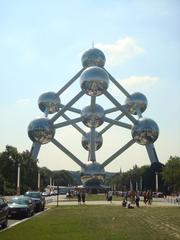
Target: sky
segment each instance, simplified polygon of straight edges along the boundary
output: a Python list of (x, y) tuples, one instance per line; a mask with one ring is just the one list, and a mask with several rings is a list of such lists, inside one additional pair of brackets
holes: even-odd
[[(6, 1), (0, 0), (0, 82), (1, 86), (0, 103), (1, 114), (0, 127), (0, 152), (4, 151), (6, 145), (15, 146), (19, 152), (31, 149), (32, 143), (27, 134), (27, 127), (32, 120), (43, 115), (38, 106), (38, 98), (42, 93), (50, 91), (58, 92), (82, 67), (81, 60), (81, 55), (93, 45), (103, 51), (106, 57), (105, 67), (111, 74), (129, 93), (140, 92), (144, 94), (148, 101), (148, 106), (142, 117), (152, 118), (158, 125), (160, 130), (159, 139), (154, 143), (160, 163), (166, 163), (170, 156), (180, 156), (180, 46), (180, 0), (131, 0), (127, 1), (119, 0), (103, 0), (95, 1), (91, 0), (61, 1), (56, 0)], [(54, 145), (49, 143), (42, 146), (38, 158), (40, 167), (44, 166), (52, 170), (80, 170), (80, 167)], [(120, 170), (125, 171), (136, 165), (141, 166), (150, 164), (145, 147), (136, 143), (118, 157), (105, 168), (106, 171), (116, 172)], [(115, 126), (103, 135), (103, 146), (96, 153), (98, 162), (103, 162), (132, 138), (129, 130)], [(55, 138), (83, 162), (87, 163), (87, 151), (81, 146), (81, 135), (70, 125), (56, 131)], [(78, 79), (61, 97), (61, 103), (66, 104), (80, 91), (80, 81)], [(111, 82), (108, 89), (114, 96), (123, 105), (126, 98)], [(85, 97), (76, 104), (80, 110), (89, 104), (89, 98)], [(109, 105), (102, 96), (97, 98), (98, 105), (103, 105), (103, 109), (108, 109)]]

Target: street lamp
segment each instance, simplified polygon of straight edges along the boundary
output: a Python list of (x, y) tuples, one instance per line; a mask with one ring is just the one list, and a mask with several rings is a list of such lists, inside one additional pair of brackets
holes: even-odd
[(156, 191), (157, 193), (159, 188), (158, 177), (158, 172), (155, 172), (156, 180)]
[(18, 161), (18, 165), (17, 176), (17, 195), (20, 195), (20, 167), (21, 165)]
[[(21, 165), (19, 161), (18, 161), (17, 176), (17, 183), (16, 194), (19, 195), (20, 195), (20, 167)], [(16, 162), (16, 160), (11, 156), (9, 156), (9, 158), (13, 163), (14, 165)]]
[(38, 170), (38, 191), (40, 191), (40, 172)]

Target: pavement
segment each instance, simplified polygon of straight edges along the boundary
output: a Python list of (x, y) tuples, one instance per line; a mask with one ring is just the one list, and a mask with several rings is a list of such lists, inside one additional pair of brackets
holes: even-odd
[[(164, 207), (175, 207), (179, 206), (180, 208), (180, 203), (176, 203), (174, 198), (170, 197), (166, 198), (157, 198), (153, 199), (152, 204), (146, 204), (142, 201), (144, 200), (142, 198), (140, 202), (140, 208), (141, 206), (152, 207)], [(112, 201), (112, 203), (108, 201), (87, 201), (86, 200), (85, 205), (107, 205), (122, 206), (122, 201), (115, 200), (117, 201)], [(60, 195), (58, 200), (58, 206), (73, 205), (78, 205), (78, 202), (76, 198), (72, 200), (68, 200), (64, 195)], [(53, 196), (46, 199), (46, 206), (57, 206), (57, 197), (55, 196)], [(132, 204), (133, 206), (136, 204)], [(81, 205), (83, 205), (82, 203)]]

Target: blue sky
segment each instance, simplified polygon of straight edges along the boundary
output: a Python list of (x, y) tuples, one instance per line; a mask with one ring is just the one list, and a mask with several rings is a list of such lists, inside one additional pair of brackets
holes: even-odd
[[(0, 0), (0, 81), (1, 85), (0, 104), (1, 113), (0, 136), (0, 151), (4, 151), (6, 144), (14, 146), (20, 151), (30, 149), (32, 144), (27, 135), (27, 127), (31, 120), (44, 114), (38, 109), (37, 100), (41, 94), (48, 91), (57, 91), (81, 69), (81, 56), (85, 50), (91, 48), (93, 40), (95, 46), (102, 50), (107, 58), (105, 67), (126, 89), (130, 93), (138, 91), (146, 95), (148, 102), (148, 107), (142, 116), (151, 118), (158, 123), (160, 130), (159, 138), (155, 143), (156, 150), (160, 161), (164, 163), (169, 159), (170, 155), (180, 155), (180, 66), (180, 32), (179, 28), (180, 18), (180, 1), (172, 0), (145, 1), (141, 0), (131, 1), (112, 0), (96, 1), (89, 0), (63, 1), (40, 1), (6, 1)], [(56, 148), (52, 143), (43, 145), (39, 155), (39, 166), (45, 166), (51, 169), (66, 169), (79, 170), (79, 166)], [(137, 144), (135, 144), (105, 168), (109, 171), (127, 170), (135, 164), (139, 166), (150, 163), (145, 148)], [(103, 146), (97, 153), (97, 161), (102, 162), (121, 146), (129, 138), (129, 134), (123, 128), (113, 129), (103, 137), (109, 139), (104, 142)], [(82, 149), (79, 136), (69, 127), (58, 133), (55, 137), (66, 144), (68, 149), (78, 156), (83, 162), (87, 162), (87, 152)], [(70, 88), (61, 100), (63, 104), (68, 102), (79, 90), (79, 79), (74, 87)], [(114, 95), (119, 93), (110, 86)], [(71, 139), (74, 132), (75, 140)], [(125, 99), (121, 98), (122, 104)]]

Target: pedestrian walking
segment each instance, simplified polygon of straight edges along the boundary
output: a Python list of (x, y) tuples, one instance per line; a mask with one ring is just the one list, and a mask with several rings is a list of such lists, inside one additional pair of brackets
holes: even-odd
[(81, 203), (81, 194), (79, 190), (77, 193), (78, 205), (82, 204)]
[(83, 190), (81, 195), (83, 204), (85, 204), (85, 200), (86, 196), (85, 191), (84, 192)]

